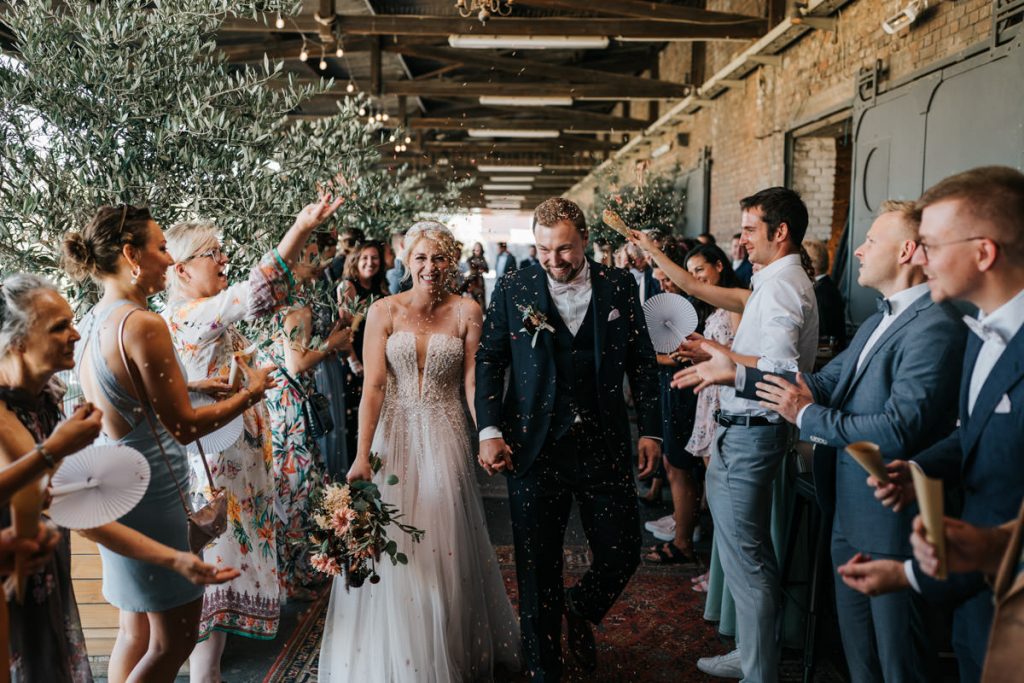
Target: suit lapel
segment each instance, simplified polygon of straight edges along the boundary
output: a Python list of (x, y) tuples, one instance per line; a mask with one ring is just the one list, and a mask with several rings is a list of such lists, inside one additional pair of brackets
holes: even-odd
[(915, 319), (920, 311), (925, 309), (933, 304), (929, 294), (925, 294), (912, 304), (907, 311), (897, 317), (881, 335), (868, 352), (860, 366), (857, 370), (847, 392), (851, 391), (863, 375), (872, 358), (896, 333)]
[(590, 307), (593, 316), (595, 353), (595, 367), (599, 375), (605, 347), (607, 321), (612, 308), (613, 291), (604, 267), (593, 261), (589, 261), (592, 289)]
[(881, 313), (875, 313), (862, 324), (861, 329), (854, 338), (848, 350), (848, 358), (843, 369), (842, 375), (831, 397), (831, 406), (836, 407), (841, 406), (844, 401), (856, 372), (857, 360), (868, 340), (880, 322), (882, 317)]
[[(1016, 384), (1020, 381), (1024, 367), (1024, 328), (1021, 328), (1008, 345), (990, 372), (980, 391), (971, 414), (972, 418), (968, 422), (964, 440), (964, 453), (970, 453), (1001, 398)], [(962, 380), (968, 393), (971, 379), (970, 374), (965, 374)], [(1015, 407), (1019, 411), (1021, 407)]]

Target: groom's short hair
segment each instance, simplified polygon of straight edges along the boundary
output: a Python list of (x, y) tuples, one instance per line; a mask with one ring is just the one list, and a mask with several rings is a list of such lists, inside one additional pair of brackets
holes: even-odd
[(587, 237), (587, 227), (584, 214), (577, 204), (561, 197), (553, 197), (542, 202), (535, 210), (533, 218), (533, 230), (538, 225), (546, 227), (551, 227), (562, 221), (569, 221), (583, 237)]

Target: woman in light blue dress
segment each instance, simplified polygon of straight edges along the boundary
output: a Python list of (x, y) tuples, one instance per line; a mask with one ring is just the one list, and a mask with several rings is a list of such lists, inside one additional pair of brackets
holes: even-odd
[[(172, 264), (161, 229), (145, 208), (103, 206), (81, 233), (69, 232), (64, 244), (66, 268), (75, 279), (90, 277), (102, 286), (103, 297), (78, 326), (82, 337), (74, 353), (84, 396), (103, 411), (103, 428), (106, 440), (135, 448), (145, 456), (150, 466), (151, 481), (140, 503), (118, 521), (160, 543), (188, 554), (186, 505), (188, 464), (183, 444), (218, 428), (261, 400), (268, 382), (266, 370), (253, 370), (241, 363), (247, 386), (222, 402), (194, 410), (188, 397), (187, 384), (165, 320), (146, 308), (147, 298), (165, 288), (167, 268)], [(143, 558), (133, 559), (101, 547), (104, 598), (121, 611), (118, 634), (110, 657), (109, 680), (172, 681), (195, 645), (203, 593), (202, 583), (225, 581), (239, 575), (234, 569), (208, 570), (209, 575), (187, 580), (177, 572)]]

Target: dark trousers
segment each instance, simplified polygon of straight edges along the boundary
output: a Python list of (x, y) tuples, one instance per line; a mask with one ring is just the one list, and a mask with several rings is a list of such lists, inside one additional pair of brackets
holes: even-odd
[[(871, 683), (875, 681), (890, 683), (923, 683), (934, 679), (934, 649), (928, 636), (925, 624), (929, 611), (923, 597), (912, 590), (904, 590), (873, 597), (866, 596), (846, 586), (839, 575), (834, 573), (838, 618), (842, 641), (851, 677), (852, 683)], [(845, 539), (837, 517), (834, 523), (831, 549), (834, 568), (845, 563), (859, 551)], [(906, 558), (871, 552), (872, 559), (893, 559), (902, 560)]]
[(993, 592), (987, 588), (957, 606), (954, 612), (952, 642), (957, 659), (961, 683), (975, 683), (980, 680), (992, 622), (994, 617)]
[[(510, 477), (508, 483), (515, 551), (523, 651), (526, 665), (536, 681), (559, 681), (562, 670), (561, 635), (562, 616), (567, 601), (572, 612), (597, 624), (609, 610), (638, 566), (641, 542), (638, 507), (628, 454), (616, 451), (600, 426), (582, 424), (574, 425), (563, 438), (547, 442), (530, 469), (520, 477)], [(578, 502), (582, 523), (593, 557), (591, 568), (570, 590), (563, 589), (563, 543), (573, 498)]]

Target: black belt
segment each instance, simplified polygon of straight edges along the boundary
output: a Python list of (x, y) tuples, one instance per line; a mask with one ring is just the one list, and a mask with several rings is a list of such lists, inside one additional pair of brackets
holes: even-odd
[(771, 421), (765, 416), (735, 415), (725, 414), (720, 411), (714, 411), (714, 420), (720, 425), (727, 427), (738, 426), (748, 427), (759, 426), (776, 426), (783, 423)]

